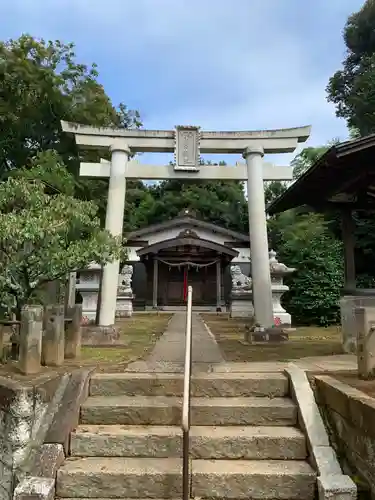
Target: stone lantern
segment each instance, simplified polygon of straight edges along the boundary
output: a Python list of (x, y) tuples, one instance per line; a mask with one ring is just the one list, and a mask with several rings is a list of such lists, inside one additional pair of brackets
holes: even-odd
[(291, 326), (291, 315), (281, 306), (281, 298), (284, 293), (289, 290), (289, 287), (283, 283), (284, 278), (297, 270), (294, 268), (288, 268), (285, 264), (278, 262), (275, 251), (271, 250), (269, 253), (269, 259), (271, 279), (272, 291), (273, 311), (274, 321), (276, 326)]

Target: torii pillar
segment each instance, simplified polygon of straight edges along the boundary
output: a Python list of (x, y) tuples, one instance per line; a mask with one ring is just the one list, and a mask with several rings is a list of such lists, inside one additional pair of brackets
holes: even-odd
[[(130, 149), (124, 141), (118, 140), (110, 146), (111, 156), (111, 162), (106, 215), (105, 227), (113, 236), (122, 237), (126, 192), (126, 167), (130, 153)], [(116, 259), (113, 262), (106, 264), (103, 270), (101, 300), (99, 311), (99, 326), (109, 326), (114, 324), (115, 319), (118, 284), (118, 278), (120, 269), (120, 260)]]
[(243, 155), (246, 160), (248, 176), (247, 181), (248, 203), (249, 229), (251, 256), (251, 271), (253, 286), (253, 297), (255, 316), (256, 321), (262, 326), (270, 327), (274, 324), (273, 315), (272, 294), (270, 270), (266, 215), (265, 208), (265, 201), (263, 179), (263, 162), (264, 150), (259, 145), (245, 148)]

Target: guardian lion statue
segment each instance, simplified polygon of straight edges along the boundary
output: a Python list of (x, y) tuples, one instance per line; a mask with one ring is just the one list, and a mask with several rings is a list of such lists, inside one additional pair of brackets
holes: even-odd
[(236, 266), (231, 266), (230, 273), (231, 271), (232, 285), (232, 291), (251, 291), (252, 287), (252, 280), (251, 278), (244, 275), (238, 265), (234, 265)]

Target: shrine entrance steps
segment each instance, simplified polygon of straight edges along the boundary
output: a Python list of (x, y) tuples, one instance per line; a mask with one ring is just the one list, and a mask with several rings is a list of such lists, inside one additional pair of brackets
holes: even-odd
[[(282, 373), (243, 373), (195, 372), (192, 379), (191, 431), (190, 442), (191, 474), (191, 498), (294, 500), (313, 500), (316, 486), (316, 474), (307, 461), (306, 438), (297, 425), (297, 407), (291, 399), (288, 378)], [(182, 440), (180, 427), (183, 385), (182, 373), (125, 373), (116, 374), (97, 373), (91, 379), (88, 398), (81, 408), (80, 426), (71, 434), (70, 456), (59, 470), (57, 476), (56, 494), (59, 498), (144, 499), (180, 499), (182, 494)]]

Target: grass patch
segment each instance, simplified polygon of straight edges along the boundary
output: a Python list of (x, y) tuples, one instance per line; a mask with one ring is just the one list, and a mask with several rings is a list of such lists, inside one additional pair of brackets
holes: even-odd
[(138, 313), (129, 318), (121, 319), (116, 323), (120, 330), (120, 341), (124, 346), (108, 347), (92, 347), (86, 346), (82, 348), (81, 357), (81, 361), (85, 364), (95, 364), (100, 371), (120, 371), (130, 362), (136, 359), (144, 359), (164, 332), (172, 315), (170, 314), (143, 313)]
[(289, 333), (289, 341), (280, 344), (264, 345), (248, 345), (243, 343), (245, 336), (247, 322), (243, 319), (233, 319), (226, 315), (201, 314), (202, 317), (214, 335), (226, 361), (238, 361), (242, 362), (251, 361), (285, 361), (313, 356), (326, 356), (343, 353), (341, 342), (341, 330), (338, 326), (322, 327), (300, 327)]

